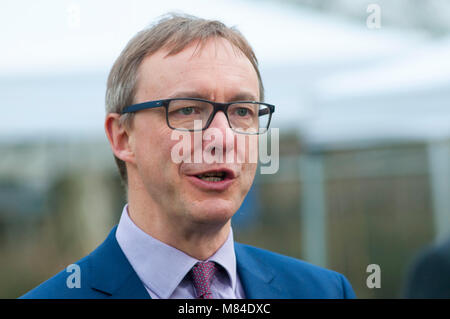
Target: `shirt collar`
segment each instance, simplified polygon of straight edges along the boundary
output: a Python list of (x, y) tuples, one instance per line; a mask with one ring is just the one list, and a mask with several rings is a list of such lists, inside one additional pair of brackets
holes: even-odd
[[(122, 250), (140, 279), (144, 284), (161, 298), (165, 299), (169, 298), (185, 276), (195, 264), (198, 260), (173, 247), (166, 244), (154, 238), (139, 228), (131, 219), (128, 214), (128, 205), (125, 205), (117, 228), (116, 235), (117, 240)], [(229, 236), (223, 245), (208, 260), (213, 261), (221, 265), (226, 271), (230, 280), (233, 291), (235, 291), (236, 285), (236, 259), (234, 249), (232, 229), (230, 229)]]

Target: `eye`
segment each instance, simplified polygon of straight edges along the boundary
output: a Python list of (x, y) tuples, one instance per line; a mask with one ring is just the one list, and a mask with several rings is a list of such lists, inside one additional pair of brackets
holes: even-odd
[(194, 112), (194, 108), (192, 107), (184, 107), (180, 109), (179, 112), (183, 115), (190, 115)]
[(241, 116), (242, 117), (248, 115), (248, 111), (250, 111), (246, 108), (238, 108), (236, 111), (237, 115)]

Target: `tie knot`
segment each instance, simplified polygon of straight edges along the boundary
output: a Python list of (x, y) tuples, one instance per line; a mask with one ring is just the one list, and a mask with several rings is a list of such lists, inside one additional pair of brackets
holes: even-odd
[(197, 297), (198, 298), (212, 299), (212, 293), (210, 289), (210, 284), (213, 277), (217, 269), (215, 263), (211, 261), (206, 262), (198, 262), (192, 269), (193, 284), (196, 291)]

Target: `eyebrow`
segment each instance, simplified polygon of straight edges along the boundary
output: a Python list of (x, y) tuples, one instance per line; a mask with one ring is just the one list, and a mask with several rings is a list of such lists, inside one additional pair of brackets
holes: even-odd
[[(169, 98), (197, 98), (201, 99), (210, 100), (209, 99), (208, 95), (200, 93), (201, 92), (195, 91), (181, 91), (170, 95)], [(242, 92), (240, 92), (236, 94), (227, 102), (244, 101), (258, 101), (257, 97), (250, 93)]]

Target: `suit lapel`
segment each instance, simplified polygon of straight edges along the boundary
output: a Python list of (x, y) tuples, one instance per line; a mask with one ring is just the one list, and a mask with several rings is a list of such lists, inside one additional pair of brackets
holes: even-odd
[(89, 257), (89, 279), (91, 288), (106, 294), (112, 298), (121, 298), (126, 299), (130, 298), (137, 299), (146, 299), (150, 298), (148, 293), (141, 281), (123, 253), (115, 237), (117, 225), (111, 231), (107, 238)]
[[(141, 281), (123, 253), (115, 237), (116, 230), (117, 226), (115, 226), (106, 239), (96, 250), (89, 255), (89, 281), (92, 289), (99, 291), (112, 298), (127, 299), (149, 299), (150, 297), (147, 291)], [(268, 266), (261, 257), (254, 254), (242, 244), (235, 243), (235, 250), (237, 265), (237, 271), (243, 286), (247, 299), (272, 299), (283, 298), (283, 288), (276, 283), (274, 270)]]
[(237, 264), (237, 269), (238, 275), (244, 287), (246, 298), (251, 299), (272, 299), (283, 298), (282, 293), (282, 288), (276, 284), (275, 275), (272, 269), (265, 264), (263, 260), (252, 254), (244, 245), (235, 242), (235, 249)]

